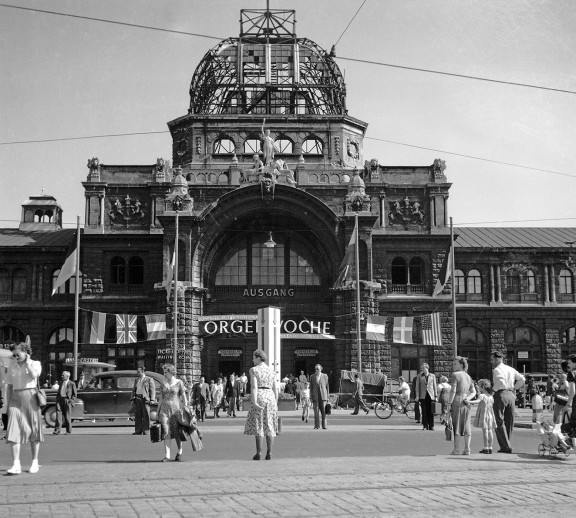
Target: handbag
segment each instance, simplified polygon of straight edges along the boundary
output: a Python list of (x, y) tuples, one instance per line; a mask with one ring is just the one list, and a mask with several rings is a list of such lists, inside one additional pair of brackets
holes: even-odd
[(452, 419), (450, 414), (448, 414), (448, 415), (445, 422), (445, 437), (447, 441), (452, 441), (453, 439), (453, 430)]
[(39, 383), (37, 377), (37, 390), (36, 395), (37, 401), (40, 407), (45, 406), (47, 402), (47, 399), (45, 390), (40, 388)]
[(327, 402), (325, 405), (325, 414), (327, 415), (331, 415), (331, 409), (332, 407), (330, 402)]
[(562, 392), (556, 392), (554, 396), (554, 402), (560, 405), (566, 405), (569, 398), (568, 394), (564, 391), (560, 391)]
[(202, 438), (197, 429), (195, 429), (190, 435), (190, 440), (193, 452), (199, 451), (203, 449), (203, 445)]

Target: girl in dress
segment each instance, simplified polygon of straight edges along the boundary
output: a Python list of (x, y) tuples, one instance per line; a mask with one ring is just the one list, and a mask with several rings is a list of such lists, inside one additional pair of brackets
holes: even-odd
[(223, 396), (223, 392), (224, 388), (222, 382), (222, 378), (218, 377), (217, 382), (212, 388), (211, 396), (214, 413), (214, 418), (219, 418), (219, 412)]
[(496, 427), (495, 415), (493, 409), (494, 400), (490, 381), (486, 379), (480, 379), (478, 385), (480, 394), (477, 400), (468, 400), (468, 404), (479, 404), (474, 421), (473, 426), (477, 428), (481, 428), (483, 432), (484, 448), (478, 453), (487, 454), (492, 454), (493, 440), (493, 432)]
[(165, 455), (161, 462), (166, 462), (170, 460), (170, 455), (171, 439), (175, 438), (178, 449), (178, 452), (174, 460), (179, 462), (182, 457), (182, 443), (180, 427), (178, 420), (178, 413), (182, 406), (188, 406), (186, 387), (182, 381), (175, 376), (176, 372), (174, 365), (165, 363), (162, 367), (167, 381), (161, 387), (162, 400), (158, 409), (158, 419), (162, 427), (162, 431), (164, 435)]
[(245, 427), (244, 434), (255, 436), (256, 450), (253, 460), (261, 460), (262, 437), (266, 436), (267, 450), (265, 459), (270, 460), (272, 456), (272, 446), (278, 431), (278, 414), (277, 405), (278, 391), (276, 383), (276, 373), (266, 364), (267, 356), (263, 350), (257, 349), (253, 355), (254, 366), (250, 370), (251, 394), (251, 407), (248, 413)]
[(307, 381), (302, 383), (303, 387), (304, 387), (301, 392), (302, 410), (302, 421), (308, 422), (309, 413), (310, 399), (310, 393), (309, 382)]

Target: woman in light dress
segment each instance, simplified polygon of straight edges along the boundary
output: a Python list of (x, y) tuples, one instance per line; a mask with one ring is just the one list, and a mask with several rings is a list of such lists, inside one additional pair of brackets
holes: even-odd
[(222, 378), (218, 377), (215, 385), (213, 386), (211, 394), (212, 402), (214, 413), (214, 418), (219, 418), (219, 414), (220, 406), (222, 402), (224, 387), (222, 383)]
[(272, 456), (272, 446), (278, 431), (278, 415), (277, 404), (278, 392), (275, 372), (265, 363), (267, 359), (266, 353), (258, 348), (253, 355), (254, 367), (250, 368), (251, 396), (251, 407), (248, 413), (245, 427), (244, 434), (255, 436), (256, 450), (253, 460), (261, 460), (262, 440), (266, 436), (267, 450), (265, 459), (270, 460)]
[(175, 438), (178, 451), (174, 461), (180, 461), (182, 457), (182, 437), (180, 427), (178, 420), (178, 413), (183, 406), (187, 407), (188, 405), (186, 388), (183, 382), (175, 376), (176, 372), (174, 365), (170, 364), (163, 364), (163, 369), (166, 382), (162, 384), (161, 391), (161, 401), (158, 410), (158, 419), (162, 427), (162, 431), (164, 435), (165, 455), (161, 462), (166, 462), (170, 460), (171, 439)]
[(466, 359), (458, 355), (453, 362), (453, 367), (454, 371), (451, 380), (451, 389), (449, 397), (449, 406), (450, 404), (454, 439), (454, 448), (451, 455), (460, 455), (460, 437), (464, 436), (464, 449), (461, 455), (470, 455), (471, 431), (471, 424), (470, 407), (468, 400), (474, 399), (476, 393), (473, 381), (467, 373), (468, 364)]
[(31, 443), (32, 461), (28, 473), (37, 473), (39, 469), (38, 458), (40, 444), (44, 439), (41, 409), (37, 399), (37, 387), (38, 379), (41, 373), (41, 362), (31, 360), (31, 346), (29, 336), (25, 342), (15, 345), (13, 349), (13, 355), (14, 361), (8, 374), (7, 387), (8, 424), (6, 438), (11, 447), (13, 462), (12, 467), (6, 471), (8, 475), (19, 475), (21, 471), (20, 454), (21, 444)]

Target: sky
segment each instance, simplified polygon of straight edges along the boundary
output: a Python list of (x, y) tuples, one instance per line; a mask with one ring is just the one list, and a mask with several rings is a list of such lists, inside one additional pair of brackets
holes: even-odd
[[(571, 0), (408, 0), (339, 0), (270, 0), (271, 8), (296, 9), (297, 37), (307, 37), (328, 51), (337, 40), (336, 60), (346, 80), (348, 114), (368, 123), (363, 157), (387, 166), (424, 166), (439, 158), (446, 160), (446, 176), (452, 184), (448, 208), (456, 226), (551, 226), (576, 227), (575, 195), (576, 191), (576, 3)], [(52, 194), (63, 208), (65, 227), (75, 226), (76, 215), (84, 216), (83, 182), (88, 174), (87, 159), (96, 156), (106, 165), (154, 164), (157, 157), (171, 158), (171, 141), (166, 122), (188, 113), (190, 80), (203, 55), (217, 44), (218, 40), (18, 9), (0, 6), (0, 209), (0, 227), (17, 227), (22, 204), (31, 195)], [(240, 9), (265, 9), (265, 0), (6, 0), (10, 5), (207, 35), (221, 39), (238, 36)], [(571, 91), (570, 93), (510, 85), (357, 62), (343, 57)], [(17, 144), (8, 143), (144, 132), (166, 133)], [(346, 27), (360, 7), (359, 13), (345, 32)]]

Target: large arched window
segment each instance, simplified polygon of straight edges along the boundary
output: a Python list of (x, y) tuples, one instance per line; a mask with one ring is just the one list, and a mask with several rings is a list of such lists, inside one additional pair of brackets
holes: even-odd
[(569, 269), (565, 268), (560, 271), (559, 276), (559, 292), (562, 294), (574, 294), (574, 288), (573, 277), (572, 273)]
[(468, 272), (467, 283), (467, 294), (482, 294), (482, 280), (480, 272), (476, 269), (473, 269)]
[(454, 281), (454, 285), (455, 293), (458, 294), (465, 294), (465, 276), (463, 271), (458, 269), (456, 269), (454, 274), (455, 278)]
[(277, 154), (293, 154), (293, 150), (294, 146), (293, 142), (289, 139), (285, 137), (282, 137), (275, 140), (274, 144), (277, 150)]
[(27, 283), (27, 272), (23, 269), (17, 269), (13, 271), (12, 282), (12, 292), (14, 296), (22, 297), (26, 295)]
[(520, 295), (520, 276), (518, 271), (512, 268), (507, 271), (506, 275), (507, 287), (507, 293), (510, 295)]
[(473, 326), (464, 326), (459, 329), (458, 334), (458, 353), (468, 359), (468, 373), (474, 379), (487, 378), (491, 378), (490, 368), (488, 364), (488, 356), (487, 341), (485, 333), (477, 327)]
[(310, 155), (322, 155), (323, 151), (323, 142), (316, 138), (307, 138), (302, 144), (302, 153)]
[(405, 259), (401, 257), (397, 257), (392, 260), (391, 266), (391, 270), (392, 284), (400, 284), (404, 285), (408, 284), (408, 267), (407, 263)]
[(235, 144), (231, 139), (227, 138), (221, 138), (214, 143), (213, 149), (214, 154), (230, 154), (235, 152)]
[(116, 256), (111, 259), (110, 265), (111, 267), (111, 284), (124, 284), (126, 281), (126, 263), (124, 258)]
[(128, 284), (144, 284), (144, 261), (139, 256), (134, 256), (129, 259), (128, 264)]
[(529, 269), (524, 272), (523, 281), (524, 281), (523, 290), (525, 293), (529, 293), (531, 294), (536, 292), (536, 288), (535, 275), (533, 270)]
[(228, 249), (217, 269), (215, 281), (216, 286), (240, 286), (245, 285), (264, 286), (271, 285), (284, 286), (288, 285), (297, 286), (320, 286), (320, 279), (319, 270), (308, 248), (294, 239), (285, 238), (280, 235), (272, 235), (276, 246), (270, 247), (265, 244), (269, 239), (268, 235), (263, 233), (238, 240), (235, 244)]
[(541, 337), (537, 331), (531, 327), (527, 326), (518, 326), (511, 329), (506, 333), (505, 342), (508, 354), (508, 364), (515, 368), (520, 372), (542, 372), (542, 341)]
[(424, 283), (424, 262), (422, 258), (418, 257), (414, 257), (410, 259), (409, 266), (409, 284), (414, 285), (419, 285)]
[[(69, 280), (66, 281), (63, 285), (59, 286), (55, 293), (56, 294), (71, 294), (75, 293), (76, 284), (75, 277), (76, 276), (72, 276)], [(52, 272), (52, 290), (55, 285), (61, 270), (57, 269)]]
[(137, 341), (132, 343), (117, 344), (117, 328), (115, 323), (106, 328), (104, 341), (107, 345), (107, 362), (116, 365), (116, 368), (120, 370), (126, 369), (131, 370), (135, 370), (139, 361), (144, 359), (145, 353), (145, 348), (143, 343), (146, 339), (146, 333), (143, 326), (137, 324)]
[(244, 150), (243, 150), (245, 154), (259, 154), (261, 150), (261, 143), (260, 139), (250, 138), (246, 140), (245, 139), (244, 146)]
[(68, 370), (72, 373), (72, 364), (66, 364), (66, 359), (73, 359), (73, 329), (68, 327), (62, 327), (53, 331), (50, 335), (48, 341), (48, 371), (47, 376), (52, 381), (60, 379), (63, 370)]

